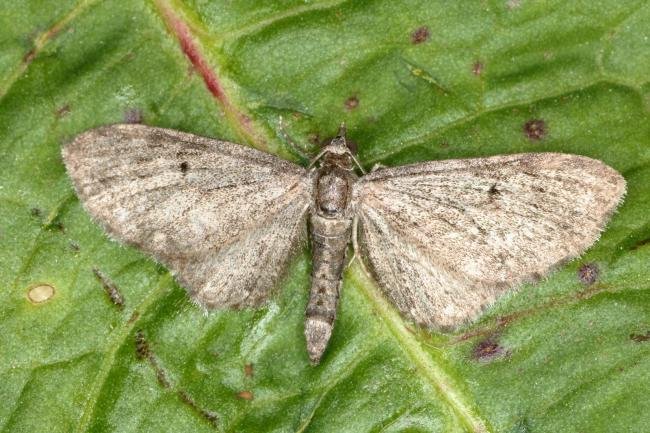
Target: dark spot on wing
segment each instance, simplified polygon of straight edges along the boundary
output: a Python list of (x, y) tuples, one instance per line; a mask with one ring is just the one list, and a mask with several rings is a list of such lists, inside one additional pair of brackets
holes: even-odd
[(128, 109), (124, 114), (123, 118), (125, 123), (134, 124), (138, 124), (142, 123), (142, 112), (138, 109)]
[(638, 343), (640, 343), (650, 341), (650, 331), (648, 331), (644, 334), (638, 334), (634, 333), (630, 334), (629, 338), (634, 341)]
[(501, 194), (501, 191), (497, 189), (496, 183), (492, 185), (488, 191), (489, 196), (490, 194), (490, 197), (495, 197)]
[(599, 270), (598, 266), (594, 263), (586, 263), (581, 265), (577, 272), (578, 278), (582, 283), (586, 285), (590, 285), (594, 284), (597, 280), (599, 276)]
[(188, 162), (184, 161), (179, 164), (180, 171), (184, 174), (186, 174), (189, 169), (189, 165)]
[(534, 119), (527, 121), (524, 125), (523, 130), (527, 138), (534, 141), (538, 141), (544, 138), (547, 132), (546, 124), (545, 124), (544, 120), (538, 119)]
[(496, 336), (492, 335), (478, 342), (474, 348), (472, 354), (473, 358), (478, 361), (485, 362), (489, 362), (495, 359), (500, 358), (507, 355), (507, 351), (499, 344)]
[(357, 96), (350, 96), (345, 102), (345, 108), (349, 111), (353, 110), (358, 107), (359, 103), (359, 100)]
[(428, 40), (430, 36), (430, 32), (427, 26), (422, 26), (414, 30), (411, 34), (411, 43), (414, 44), (419, 44), (424, 42)]

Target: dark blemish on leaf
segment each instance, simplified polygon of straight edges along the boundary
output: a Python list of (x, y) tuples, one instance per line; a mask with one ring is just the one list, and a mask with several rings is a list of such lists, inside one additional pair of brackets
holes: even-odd
[(135, 336), (135, 346), (136, 354), (139, 359), (148, 359), (150, 356), (150, 352), (149, 345), (145, 338), (142, 330), (137, 330)]
[(650, 238), (646, 238), (635, 243), (630, 247), (630, 250), (636, 250), (650, 244)]
[(36, 51), (35, 48), (33, 48), (27, 52), (23, 57), (22, 61), (24, 62), (22, 63), (28, 64), (32, 62), (36, 55)]
[(124, 298), (116, 285), (102, 272), (98, 268), (94, 267), (92, 270), (97, 279), (100, 281), (106, 294), (107, 294), (111, 302), (119, 309), (123, 309), (124, 305)]
[(34, 207), (30, 209), (30, 215), (37, 218), (41, 218), (43, 214), (43, 212), (40, 208)]
[(485, 339), (480, 341), (474, 348), (472, 354), (473, 358), (478, 361), (484, 362), (488, 362), (501, 357), (507, 354), (504, 348), (498, 344), (498, 339), (494, 336), (490, 336)]
[(524, 125), (523, 130), (528, 139), (538, 141), (544, 138), (546, 134), (546, 125), (544, 121), (540, 119), (534, 119), (527, 121)]
[(68, 104), (66, 104), (60, 107), (55, 111), (55, 115), (57, 118), (61, 118), (65, 116), (70, 113), (70, 105)]
[(139, 319), (140, 315), (140, 314), (136, 309), (131, 315), (127, 321), (127, 323), (133, 323)]
[(189, 166), (188, 162), (184, 161), (180, 163), (179, 167), (182, 173), (185, 174), (186, 174), (189, 168)]
[(71, 251), (75, 252), (79, 252), (80, 250), (80, 246), (77, 242), (71, 241), (70, 241), (68, 245)]
[(477, 60), (473, 65), (472, 68), (472, 73), (477, 76), (480, 76), (483, 70), (484, 66), (482, 63)]
[(30, 302), (34, 304), (41, 304), (50, 300), (55, 295), (56, 291), (53, 285), (45, 283), (39, 283), (29, 288), (27, 293), (27, 297)]
[(196, 402), (187, 392), (183, 390), (179, 390), (178, 394), (182, 401), (190, 407), (195, 411), (202, 417), (208, 421), (214, 426), (217, 427), (218, 417), (215, 413), (204, 409), (200, 407)]
[(421, 26), (411, 33), (411, 40), (412, 44), (419, 44), (424, 42), (428, 40), (430, 36), (430, 32), (427, 26)]
[(349, 111), (353, 110), (358, 107), (359, 103), (359, 100), (357, 96), (350, 96), (345, 102), (345, 108)]
[(319, 146), (321, 145), (321, 141), (320, 136), (318, 133), (315, 132), (311, 133), (310, 133), (307, 138), (310, 144)]
[(250, 377), (252, 377), (254, 373), (253, 363), (249, 363), (244, 366), (244, 372), (245, 376)]
[(245, 391), (241, 391), (236, 394), (237, 397), (244, 400), (250, 401), (254, 399), (254, 396), (252, 392), (247, 390), (243, 390)]
[(638, 334), (634, 333), (630, 334), (629, 338), (634, 341), (638, 343), (640, 343), (650, 341), (650, 331), (648, 331), (644, 334)]
[(161, 386), (168, 389), (171, 388), (171, 384), (167, 377), (166, 372), (159, 366), (158, 362), (153, 353), (149, 344), (146, 339), (142, 330), (137, 330), (135, 336), (135, 347), (138, 358), (143, 360), (147, 360), (154, 370), (156, 374), (157, 380)]
[(445, 149), (449, 147), (449, 143), (446, 141), (444, 141), (440, 143), (440, 147), (444, 149)]
[(128, 109), (124, 114), (124, 122), (126, 123), (133, 124), (137, 124), (142, 123), (142, 112), (138, 109)]
[(581, 265), (577, 272), (578, 279), (585, 285), (590, 285), (594, 284), (597, 280), (599, 276), (599, 269), (596, 263), (586, 263)]
[(63, 233), (65, 232), (65, 227), (61, 221), (55, 220), (48, 224), (47, 224), (46, 228), (50, 230), (56, 230)]
[[(160, 385), (167, 389), (174, 389), (165, 370), (160, 366), (149, 345), (145, 338), (142, 330), (137, 330), (135, 336), (136, 353), (139, 359), (143, 360), (147, 360), (154, 370), (156, 374), (156, 378)], [(180, 389), (176, 389), (176, 391), (182, 401), (202, 417), (208, 421), (215, 427), (218, 419), (216, 414), (199, 406), (195, 400), (184, 390)]]

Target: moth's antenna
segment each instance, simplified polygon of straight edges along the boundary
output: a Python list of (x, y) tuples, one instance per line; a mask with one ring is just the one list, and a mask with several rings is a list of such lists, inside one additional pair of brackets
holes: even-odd
[(347, 129), (344, 121), (340, 125), (339, 130), (337, 136), (340, 137), (345, 138), (346, 136)]
[(325, 154), (327, 150), (326, 149), (322, 149), (317, 155), (317, 156), (312, 159), (308, 167), (308, 169), (313, 167), (318, 160)]
[[(346, 139), (347, 128), (345, 122), (341, 122), (337, 136)], [(362, 173), (362, 174), (366, 174), (366, 172), (363, 168), (360, 163), (355, 156), (352, 151), (350, 151), (350, 155), (355, 163)], [(346, 146), (347, 144), (347, 139), (346, 141)]]
[(350, 156), (351, 156), (353, 160), (356, 164), (361, 172), (361, 173), (365, 175), (366, 173), (366, 172), (363, 167), (362, 167), (360, 163), (352, 152), (350, 152)]

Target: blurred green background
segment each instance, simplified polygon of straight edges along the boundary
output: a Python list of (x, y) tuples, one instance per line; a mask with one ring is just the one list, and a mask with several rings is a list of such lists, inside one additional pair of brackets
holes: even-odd
[[(13, 2), (0, 0), (0, 432), (377, 432), (642, 432), (650, 429), (650, 266), (650, 84), (650, 4), (646, 1), (344, 1), (70, 0)], [(83, 210), (72, 189), (60, 157), (60, 147), (81, 131), (100, 125), (127, 121), (167, 127), (248, 144), (303, 164), (343, 120), (365, 166), (394, 165), (417, 161), (531, 151), (555, 151), (594, 156), (620, 171), (628, 181), (627, 198), (596, 246), (540, 283), (498, 300), (478, 321), (450, 334), (428, 333), (402, 321), (356, 264), (347, 271), (335, 332), (321, 366), (309, 366), (302, 333), (310, 267), (308, 250), (295, 259), (288, 277), (267, 307), (256, 311), (204, 313), (192, 305), (167, 271), (140, 253), (108, 239)], [(123, 309), (111, 303), (102, 284), (114, 284), (124, 297)], [(103, 283), (92, 274), (95, 267), (105, 276)]]

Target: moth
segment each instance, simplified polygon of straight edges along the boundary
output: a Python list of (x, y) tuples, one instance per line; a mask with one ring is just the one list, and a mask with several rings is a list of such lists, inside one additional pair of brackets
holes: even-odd
[(625, 193), (625, 180), (618, 172), (596, 159), (562, 153), (528, 153), (469, 159), (433, 161), (394, 167), (381, 167), (365, 175), (350, 149), (343, 129), (306, 168), (246, 146), (172, 130), (133, 124), (106, 126), (84, 132), (63, 148), (63, 159), (78, 195), (88, 212), (114, 237), (147, 252), (169, 268), (194, 301), (208, 309), (258, 307), (266, 301), (284, 273), (292, 256), (310, 240), (313, 262), (310, 293), (305, 316), (305, 333), (308, 356), (313, 364), (319, 363), (332, 334), (349, 244), (391, 302), (407, 318), (424, 327), (449, 330), (477, 317), (482, 309), (504, 293), (522, 283), (537, 280), (559, 264), (577, 256), (594, 243)]

